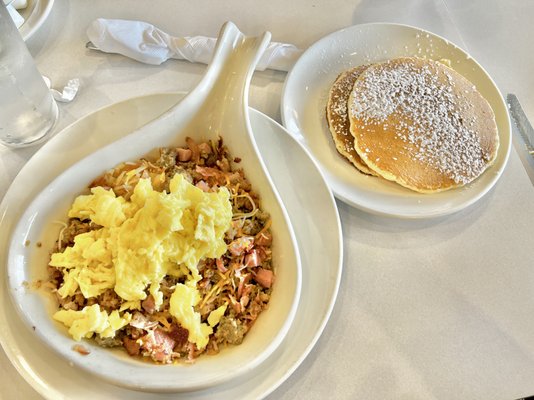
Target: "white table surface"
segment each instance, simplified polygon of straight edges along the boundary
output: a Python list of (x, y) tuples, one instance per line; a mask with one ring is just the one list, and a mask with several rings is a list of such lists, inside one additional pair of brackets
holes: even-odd
[[(521, 145), (514, 132), (514, 146), (507, 169), (494, 189), (477, 204), (455, 215), (427, 221), (404, 221), (370, 215), (338, 202), (344, 235), (345, 262), (340, 292), (331, 319), (317, 345), (297, 371), (268, 398), (273, 399), (511, 399), (534, 394), (534, 265), (532, 254), (534, 242), (534, 190), (525, 166), (527, 162), (518, 151)], [(528, 0), (503, 2), (496, 0), (389, 1), (381, 0), (210, 1), (160, 0), (56, 0), (49, 18), (27, 43), (41, 72), (59, 87), (75, 76), (83, 80), (79, 95), (73, 103), (61, 104), (61, 115), (56, 131), (99, 108), (121, 100), (150, 93), (190, 90), (200, 78), (206, 66), (171, 60), (160, 67), (147, 66), (125, 58), (85, 50), (85, 28), (97, 17), (145, 20), (174, 35), (216, 35), (223, 22), (230, 19), (248, 35), (270, 30), (275, 41), (294, 43), (303, 49), (330, 32), (358, 23), (376, 21), (409, 23), (438, 33), (466, 48), (490, 73), (503, 93), (516, 92), (530, 118), (534, 122), (534, 2)], [(250, 105), (280, 121), (279, 101), (286, 73), (268, 71), (256, 74), (252, 83)], [(17, 373), (0, 350), (0, 399), (37, 399), (41, 398)], [(37, 148), (11, 150), (0, 146), (0, 199), (14, 178)]]

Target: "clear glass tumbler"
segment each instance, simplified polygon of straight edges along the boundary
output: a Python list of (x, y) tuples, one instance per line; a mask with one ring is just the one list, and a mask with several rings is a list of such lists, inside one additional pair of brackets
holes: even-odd
[(3, 2), (0, 2), (0, 143), (12, 147), (24, 147), (42, 142), (51, 131), (57, 119), (58, 113), (58, 107), (42, 76), (37, 69), (33, 59)]

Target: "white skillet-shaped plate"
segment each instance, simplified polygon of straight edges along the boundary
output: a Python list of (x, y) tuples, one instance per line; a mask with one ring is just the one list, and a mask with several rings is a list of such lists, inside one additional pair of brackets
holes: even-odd
[(27, 7), (18, 11), (24, 19), (24, 23), (20, 26), (19, 31), (25, 41), (34, 35), (47, 19), (52, 9), (55, 0), (28, 0), (28, 4)]
[[(407, 218), (422, 218), (442, 216), (458, 211), (474, 203), (485, 195), (495, 184), (505, 168), (511, 147), (510, 122), (505, 103), (497, 87), (486, 71), (463, 50), (441, 37), (421, 29), (404, 25), (384, 23), (374, 23), (353, 26), (333, 33), (321, 39), (306, 50), (289, 73), (284, 86), (281, 110), (283, 124), (296, 139), (307, 149), (319, 165), (336, 197), (353, 206), (372, 213)], [(336, 151), (326, 122), (325, 109), (329, 90), (339, 73), (355, 66), (377, 62), (401, 56), (414, 56), (450, 60), (452, 68), (471, 81), (488, 101), (494, 110), (499, 132), (500, 145), (496, 161), (481, 177), (464, 187), (434, 194), (419, 194), (392, 182), (361, 174)]]
[[(301, 286), (300, 260), (296, 241), (287, 214), (257, 153), (257, 148), (251, 136), (248, 112), (248, 87), (254, 66), (270, 38), (267, 33), (257, 38), (246, 38), (233, 23), (226, 23), (221, 30), (214, 57), (203, 79), (185, 98), (167, 112), (126, 136), (92, 153), (64, 171), (52, 181), (35, 197), (22, 216), (12, 235), (8, 256), (9, 289), (16, 308), (28, 325), (37, 327), (35, 333), (47, 344), (78, 367), (118, 385), (149, 391), (190, 391), (217, 385), (253, 370), (273, 352), (287, 334), (296, 312)], [(75, 197), (85, 191), (88, 184), (102, 173), (123, 161), (138, 159), (159, 147), (185, 145), (186, 136), (194, 137), (198, 142), (221, 135), (231, 154), (242, 159), (240, 164), (262, 202), (262, 209), (270, 213), (272, 221), (271, 230), (273, 234), (273, 262), (276, 278), (268, 309), (260, 315), (242, 344), (225, 348), (215, 357), (201, 357), (193, 364), (157, 365), (130, 357), (123, 351), (114, 351), (100, 347), (88, 340), (84, 344), (92, 352), (81, 360), (71, 349), (75, 343), (67, 333), (67, 329), (51, 319), (55, 305), (40, 293), (27, 286), (26, 282), (46, 279), (46, 269), (49, 253), (58, 237), (60, 226), (56, 221), (65, 221), (67, 213)], [(43, 247), (25, 246), (28, 241), (32, 243), (41, 242)]]
[[(319, 171), (307, 153), (280, 125), (256, 110), (251, 110), (251, 122), (256, 142), (289, 213), (302, 252), (302, 293), (295, 319), (282, 343), (260, 367), (226, 383), (198, 391), (183, 393), (150, 393), (150, 399), (226, 400), (262, 398), (275, 389), (300, 365), (318, 340), (330, 316), (337, 294), (342, 273), (342, 238), (340, 221), (334, 199)], [(134, 98), (103, 108), (77, 121), (47, 142), (22, 169), (13, 182), (0, 205), (0, 279), (7, 289), (0, 292), (0, 317), (5, 323), (0, 325), (0, 342), (13, 366), (34, 389), (47, 399), (70, 398), (98, 400), (118, 399), (145, 400), (148, 394), (123, 387), (116, 386), (99, 379), (72, 364), (39, 340), (33, 329), (25, 324), (14, 309), (7, 288), (7, 249), (10, 236), (16, 222), (32, 199), (55, 176), (89, 153), (129, 133), (174, 105), (184, 94), (167, 93)], [(72, 352), (83, 362), (87, 356)]]

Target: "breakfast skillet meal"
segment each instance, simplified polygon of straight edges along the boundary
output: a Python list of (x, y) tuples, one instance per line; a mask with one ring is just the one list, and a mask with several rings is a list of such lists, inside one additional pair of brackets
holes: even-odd
[(185, 148), (161, 148), (157, 158), (123, 163), (91, 182), (89, 194), (77, 196), (68, 213), (69, 221), (61, 231), (49, 264), (49, 279), (47, 285), (58, 299), (59, 309), (52, 317), (65, 325), (74, 339), (93, 338), (102, 347), (123, 347), (130, 356), (141, 356), (159, 363), (170, 363), (181, 360), (191, 362), (204, 353), (213, 354), (218, 352), (220, 346), (240, 344), (260, 313), (267, 308), (274, 278), (271, 254), (270, 216), (261, 209), (260, 200), (242, 171), (233, 167), (242, 160), (230, 157), (222, 141), (197, 143), (189, 137)]
[[(241, 160), (231, 158), (221, 141), (198, 144), (188, 137), (186, 148), (162, 148), (158, 158), (123, 163), (93, 181), (89, 193), (76, 198), (68, 214), (69, 220), (60, 234), (49, 264), (50, 277), (48, 285), (57, 297), (60, 310), (53, 317), (65, 325), (74, 339), (92, 338), (103, 347), (123, 347), (129, 355), (144, 357), (160, 363), (171, 363), (180, 360), (192, 361), (204, 353), (217, 353), (222, 345), (240, 344), (258, 316), (268, 305), (274, 276), (271, 261), (270, 217), (261, 210), (259, 199), (241, 170), (232, 167)], [(341, 73), (331, 88), (327, 109), (327, 120), (337, 149), (358, 171), (395, 182), (417, 192), (432, 193), (464, 185), (479, 177), (495, 158), (498, 146), (497, 128), (491, 107), (470, 82), (441, 62), (405, 57), (375, 64), (360, 66)]]
[(493, 163), (496, 158), (499, 141), (494, 113), (490, 105), (471, 82), (442, 62), (412, 57), (405, 57), (374, 64), (358, 66), (340, 74), (330, 89), (326, 112), (329, 129), (337, 149), (359, 172), (393, 181), (409, 189), (423, 193), (434, 193), (462, 186), (475, 180)]

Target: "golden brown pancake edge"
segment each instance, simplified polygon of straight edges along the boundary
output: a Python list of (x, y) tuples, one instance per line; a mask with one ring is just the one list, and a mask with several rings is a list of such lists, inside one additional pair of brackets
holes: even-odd
[(328, 126), (337, 151), (356, 167), (359, 171), (369, 175), (377, 175), (374, 171), (369, 168), (360, 157), (354, 148), (354, 139), (350, 131), (350, 122), (347, 111), (348, 100), (354, 84), (359, 75), (369, 66), (363, 65), (341, 72), (330, 89), (326, 109), (326, 117)]

